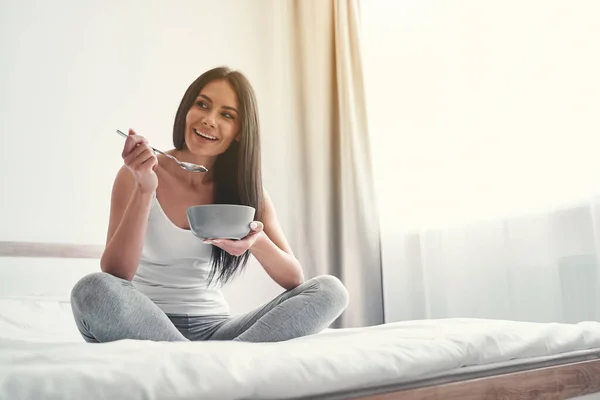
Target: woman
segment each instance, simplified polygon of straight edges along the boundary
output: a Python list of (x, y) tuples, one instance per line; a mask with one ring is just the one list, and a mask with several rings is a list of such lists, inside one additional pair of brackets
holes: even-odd
[[(178, 159), (207, 167), (207, 173), (191, 173), (181, 169), (172, 159), (154, 154), (145, 138), (130, 130), (122, 152), (124, 164), (117, 174), (113, 187), (106, 246), (101, 259), (101, 272), (86, 275), (72, 288), (71, 299), (75, 321), (86, 342), (105, 342), (123, 339), (166, 341), (229, 340), (259, 342), (281, 341), (316, 333), (330, 325), (347, 307), (348, 293), (339, 280), (331, 276), (320, 276), (305, 282), (300, 264), (294, 256), (278, 223), (274, 206), (262, 186), (258, 113), (253, 88), (241, 73), (224, 68), (215, 68), (199, 76), (186, 90), (175, 117), (173, 135), (174, 149), (168, 152)], [(218, 239), (202, 241), (191, 233), (185, 211), (190, 206), (211, 203), (243, 204), (254, 207), (257, 211), (248, 236), (238, 241)], [(269, 276), (285, 290), (270, 302), (244, 315), (233, 317), (219, 287), (243, 269), (251, 253)]]

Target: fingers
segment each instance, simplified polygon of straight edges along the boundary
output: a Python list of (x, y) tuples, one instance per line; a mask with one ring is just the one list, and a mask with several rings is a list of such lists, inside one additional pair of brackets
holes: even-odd
[(125, 141), (125, 142), (122, 153), (122, 157), (124, 158), (130, 154), (138, 145), (143, 143), (147, 143), (146, 139), (140, 136), (135, 135), (135, 136), (130, 135)]
[(150, 150), (144, 150), (132, 163), (130, 167), (135, 170), (143, 166), (146, 167), (152, 168), (156, 165), (157, 161), (155, 154)]
[(156, 165), (158, 161), (153, 151), (145, 144), (139, 144), (124, 160), (125, 164), (132, 169), (137, 169), (143, 165), (147, 165), (153, 169)]
[(253, 221), (250, 225), (251, 230), (247, 236), (239, 240), (235, 240), (221, 239), (216, 238), (212, 239), (203, 239), (204, 243), (215, 244), (219, 244), (226, 243), (234, 245), (246, 246), (254, 243), (249, 241), (254, 236), (262, 231), (263, 231), (264, 227), (263, 223), (259, 221)]
[(250, 229), (251, 229), (249, 233), (243, 240), (249, 239), (253, 238), (263, 231), (264, 227), (263, 223), (259, 221), (253, 221), (250, 225)]
[(124, 161), (126, 165), (130, 165), (143, 153), (148, 152), (146, 151), (151, 151), (147, 145), (142, 143), (143, 144), (138, 144), (129, 154), (124, 157)]
[(248, 250), (250, 246), (242, 241), (236, 241), (225, 239), (215, 239), (211, 240), (205, 240), (204, 243), (211, 244), (222, 249), (228, 253), (234, 256), (240, 256), (244, 254)]
[(126, 138), (122, 153), (123, 158), (127, 157), (138, 145), (143, 144), (148, 144), (147, 139), (142, 136), (137, 135), (133, 129), (129, 129), (129, 136)]
[(251, 230), (254, 232), (259, 232), (263, 230), (264, 229), (264, 225), (262, 222), (258, 221), (253, 221), (250, 225)]
[(263, 223), (259, 221), (253, 221), (250, 225), (251, 231), (246, 237), (240, 240), (218, 239), (206, 239), (202, 241), (207, 244), (211, 244), (222, 249), (233, 256), (240, 256), (242, 255), (253, 246), (257, 239), (259, 233), (263, 231), (264, 227)]
[(158, 161), (157, 156), (156, 156), (153, 151), (151, 158), (145, 161), (143, 161), (145, 162), (141, 165), (148, 166), (154, 171), (158, 164)]

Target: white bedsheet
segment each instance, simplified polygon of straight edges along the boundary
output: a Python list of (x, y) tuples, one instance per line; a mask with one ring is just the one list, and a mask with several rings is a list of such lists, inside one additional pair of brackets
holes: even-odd
[[(11, 332), (24, 336), (13, 336), (4, 330), (8, 325), (5, 305), (1, 310), (0, 339), (0, 398), (12, 400), (50, 398), (73, 399), (116, 399), (133, 398), (156, 399), (246, 399), (251, 398), (280, 399), (395, 382), (402, 382), (464, 367), (531, 357), (545, 356), (600, 347), (600, 322), (586, 322), (575, 325), (547, 324), (471, 319), (452, 319), (402, 322), (366, 328), (336, 330), (283, 343), (264, 343), (260, 344), (229, 342), (164, 343), (126, 340), (103, 344), (86, 344), (73, 334), (74, 325), (66, 318), (63, 326), (28, 332), (23, 323)], [(58, 313), (70, 317), (68, 303), (55, 305), (26, 305), (30, 317), (40, 310), (48, 316)]]
[(70, 303), (66, 300), (47, 297), (23, 296), (16, 297), (0, 297), (0, 339), (15, 339), (25, 341), (48, 342), (84, 342), (77, 329), (71, 310)]

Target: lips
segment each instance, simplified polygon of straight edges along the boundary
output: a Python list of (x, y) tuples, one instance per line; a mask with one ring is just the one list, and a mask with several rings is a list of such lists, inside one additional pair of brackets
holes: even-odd
[(205, 139), (211, 141), (215, 141), (219, 139), (215, 136), (209, 135), (194, 128), (193, 130), (195, 134)]

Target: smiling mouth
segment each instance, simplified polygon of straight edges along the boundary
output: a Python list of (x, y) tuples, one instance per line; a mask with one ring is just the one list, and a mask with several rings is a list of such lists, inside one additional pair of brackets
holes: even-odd
[(204, 133), (194, 128), (193, 130), (195, 134), (199, 136), (208, 140), (215, 141), (217, 140), (217, 137), (212, 136)]

